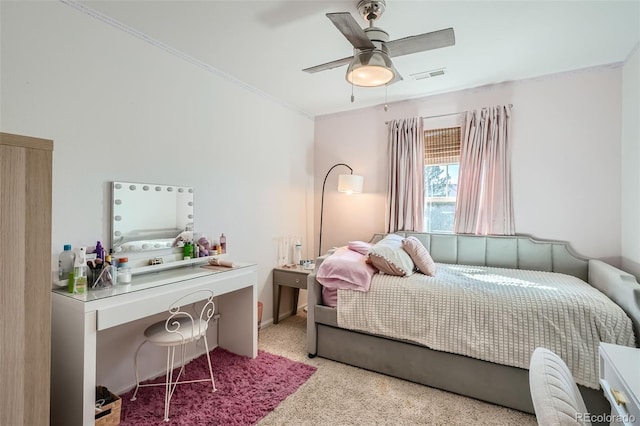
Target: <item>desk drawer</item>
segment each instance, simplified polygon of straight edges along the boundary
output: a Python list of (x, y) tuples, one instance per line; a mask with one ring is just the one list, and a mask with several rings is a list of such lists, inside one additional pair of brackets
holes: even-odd
[[(640, 419), (640, 408), (634, 404), (633, 395), (618, 375), (617, 371), (613, 367), (605, 357), (602, 361), (602, 369), (600, 382), (603, 392), (610, 403), (612, 408), (612, 415), (619, 415), (621, 423), (612, 422), (611, 423), (629, 425), (634, 424), (633, 420)], [(617, 403), (614, 394), (615, 392), (624, 399), (627, 403)]]
[(286, 271), (274, 270), (273, 274), (273, 278), (274, 284), (287, 286), (296, 288), (307, 289), (307, 279), (308, 275), (303, 273), (290, 272)]

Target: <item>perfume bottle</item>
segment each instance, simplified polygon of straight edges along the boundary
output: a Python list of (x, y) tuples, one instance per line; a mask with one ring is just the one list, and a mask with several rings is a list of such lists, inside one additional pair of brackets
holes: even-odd
[(220, 244), (221, 252), (222, 254), (226, 253), (226, 238), (223, 232), (220, 237)]

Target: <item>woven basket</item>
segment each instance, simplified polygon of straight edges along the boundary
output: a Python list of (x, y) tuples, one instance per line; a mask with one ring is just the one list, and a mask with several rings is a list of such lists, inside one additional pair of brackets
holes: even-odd
[(99, 408), (102, 411), (98, 412), (96, 408), (95, 423), (96, 426), (115, 426), (120, 424), (121, 406), (121, 398), (114, 394), (110, 392), (109, 393), (114, 401)]

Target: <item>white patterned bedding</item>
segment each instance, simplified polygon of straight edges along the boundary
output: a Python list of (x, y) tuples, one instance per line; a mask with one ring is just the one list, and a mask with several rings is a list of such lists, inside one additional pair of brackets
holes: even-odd
[(338, 290), (337, 320), (340, 327), (416, 342), (436, 350), (454, 353), (501, 364), (527, 369), (533, 350), (539, 346), (546, 347), (562, 357), (570, 368), (577, 382), (588, 387), (598, 389), (598, 345), (600, 341), (629, 346), (635, 345), (632, 323), (623, 310), (602, 293), (576, 277), (557, 273), (459, 265), (439, 264), (435, 278), (416, 273), (409, 278), (375, 274), (369, 292)]

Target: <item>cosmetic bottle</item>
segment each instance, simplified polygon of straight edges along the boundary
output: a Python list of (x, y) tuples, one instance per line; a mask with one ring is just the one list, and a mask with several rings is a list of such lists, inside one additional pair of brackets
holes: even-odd
[(223, 232), (220, 237), (220, 246), (221, 252), (222, 254), (226, 253), (226, 238)]
[(73, 271), (74, 262), (75, 258), (75, 254), (71, 250), (71, 244), (64, 244), (64, 251), (59, 254), (58, 273), (58, 281), (67, 280), (69, 277), (69, 273)]
[(102, 260), (106, 259), (105, 258), (105, 251), (100, 241), (97, 241), (95, 249), (96, 257)]
[(299, 240), (295, 242), (294, 251), (294, 257), (293, 262), (296, 266), (301, 264), (301, 253), (302, 245), (300, 241)]
[(183, 249), (183, 258), (184, 260), (188, 260), (192, 258), (193, 256), (193, 244), (190, 242), (185, 242)]
[(68, 286), (67, 286), (69, 294), (70, 293), (74, 293), (75, 291), (75, 280), (74, 273), (72, 270), (68, 275)]
[(105, 274), (105, 281), (111, 285), (117, 285), (117, 268), (114, 264), (111, 254), (105, 255), (105, 261), (104, 268), (108, 268)]
[(73, 293), (85, 293), (87, 289), (87, 276), (88, 274), (86, 260), (86, 247), (80, 247), (75, 249), (75, 258), (73, 272)]
[(120, 284), (130, 284), (132, 277), (132, 273), (131, 269), (128, 264), (128, 258), (124, 257), (122, 258), (118, 258), (117, 281)]

